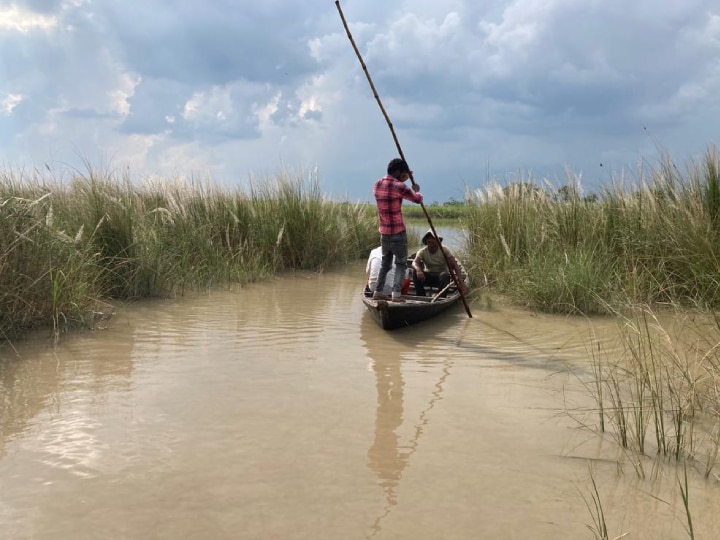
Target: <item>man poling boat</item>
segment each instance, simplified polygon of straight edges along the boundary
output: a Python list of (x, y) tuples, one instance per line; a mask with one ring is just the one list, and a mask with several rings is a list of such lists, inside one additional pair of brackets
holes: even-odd
[[(341, 8), (339, 0), (335, 3), (347, 35), (350, 42), (363, 69), (374, 96), (387, 123), (400, 156), (399, 160), (404, 164), (404, 171), (407, 175), (406, 181), (408, 178), (412, 184), (412, 188), (415, 193), (419, 193), (419, 187), (415, 182), (413, 174), (408, 165), (393, 126), (370, 76), (368, 69), (352, 36)], [(446, 258), (446, 263), (450, 271), (451, 276), (460, 298), (464, 305), (468, 317), (473, 317), (462, 289), (466, 290), (466, 283), (463, 282), (461, 276), (456, 274), (449, 262)], [(439, 239), (429, 215), (420, 196), (419, 201), (415, 200), (420, 205), (427, 220), (434, 237)], [(402, 262), (398, 263), (397, 258), (394, 264), (402, 266)], [(382, 253), (386, 253), (385, 247)], [(446, 252), (441, 250), (443, 254)]]
[[(389, 300), (395, 302), (404, 302), (401, 289), (403, 279), (406, 273), (408, 248), (407, 241), (407, 234), (402, 213), (402, 203), (405, 199), (422, 205), (423, 198), (418, 185), (414, 184), (412, 190), (403, 183), (410, 178), (411, 172), (406, 162), (396, 157), (388, 164), (387, 175), (377, 181), (374, 186), (373, 192), (376, 199), (380, 224), (379, 229), (381, 237), (382, 262), (373, 296), (374, 300)], [(394, 261), (395, 268), (391, 297), (387, 297), (383, 290), (387, 275)]]
[[(375, 322), (387, 331), (406, 327), (436, 316), (460, 302), (461, 298), (460, 292), (453, 281), (448, 279), (448, 283), (442, 287), (426, 283), (423, 289), (423, 295), (419, 294), (412, 280), (407, 280), (404, 285), (403, 303), (385, 299), (374, 299), (372, 289), (366, 284), (362, 297), (363, 303)], [(368, 263), (368, 282), (373, 284), (378, 282), (373, 280), (373, 266), (376, 272), (379, 266), (376, 253), (370, 256)], [(461, 285), (466, 288), (470, 285), (467, 276), (461, 263), (454, 259), (461, 276)], [(407, 259), (406, 263), (409, 267), (416, 260), (417, 254), (411, 253)]]

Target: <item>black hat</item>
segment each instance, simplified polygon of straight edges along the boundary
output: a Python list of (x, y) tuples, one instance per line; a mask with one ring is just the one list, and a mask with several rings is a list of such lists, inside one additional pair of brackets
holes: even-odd
[(399, 173), (410, 172), (410, 169), (407, 163), (403, 159), (397, 158), (393, 158), (389, 163), (387, 169), (387, 174)]
[[(431, 229), (430, 228), (422, 238), (422, 241), (423, 245), (427, 245), (427, 239), (431, 237), (435, 237)], [(439, 237), (438, 240), (441, 244), (443, 240), (443, 237)]]

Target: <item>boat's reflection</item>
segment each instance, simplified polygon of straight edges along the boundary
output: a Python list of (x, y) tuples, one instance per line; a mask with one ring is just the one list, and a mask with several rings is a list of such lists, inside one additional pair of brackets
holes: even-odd
[(367, 538), (371, 538), (381, 531), (383, 521), (398, 502), (397, 491), (412, 454), (416, 451), (422, 434), (429, 420), (429, 414), (442, 395), (444, 382), (451, 373), (452, 361), (447, 353), (436, 359), (437, 374), (425, 373), (433, 380), (427, 382), (426, 404), (413, 421), (409, 440), (401, 442), (400, 429), (405, 419), (405, 382), (403, 376), (403, 367), (426, 355), (433, 356), (433, 342), (442, 343), (436, 338), (445, 329), (457, 324), (458, 318), (439, 319), (395, 332), (387, 332), (379, 329), (366, 313), (361, 324), (361, 337), (367, 349), (371, 369), (374, 375), (377, 392), (377, 398), (374, 437), (368, 451), (368, 466), (377, 477), (385, 495), (384, 507), (370, 528)]

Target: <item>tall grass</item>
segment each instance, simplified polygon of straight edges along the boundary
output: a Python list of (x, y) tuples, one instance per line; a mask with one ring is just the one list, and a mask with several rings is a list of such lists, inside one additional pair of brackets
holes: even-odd
[[(595, 400), (595, 408), (582, 410), (585, 416), (576, 418), (580, 426), (613, 439), (620, 450), (618, 465), (629, 462), (639, 479), (656, 478), (659, 471), (665, 468), (674, 469), (677, 476), (677, 492), (682, 503), (682, 521), (689, 538), (695, 538), (689, 494), (688, 468), (706, 479), (720, 480), (717, 469), (720, 446), (720, 320), (712, 313), (681, 309), (675, 312), (655, 311), (649, 306), (638, 305), (624, 314), (617, 313), (620, 347), (613, 343), (608, 350), (595, 338), (588, 348), (591, 366), (590, 377), (581, 376), (580, 381)], [(598, 539), (604, 530), (604, 514), (600, 512), (596, 486), (591, 473), (593, 506), (583, 497), (593, 522), (591, 528)], [(651, 495), (655, 499), (673, 508), (675, 504)]]
[(608, 528), (606, 521), (605, 513), (597, 484), (595, 480), (594, 472), (591, 465), (589, 465), (589, 473), (591, 484), (590, 493), (590, 501), (581, 491), (581, 496), (592, 519), (592, 525), (586, 525), (588, 529), (592, 532), (593, 536), (596, 540), (609, 540)]
[(155, 178), (139, 185), (127, 176), (91, 171), (62, 183), (37, 173), (0, 171), (0, 340), (39, 325), (50, 325), (57, 331), (68, 323), (86, 321), (99, 302), (111, 299), (127, 299), (183, 293), (187, 288), (198, 289), (229, 282), (242, 283), (267, 277), (279, 272), (302, 269), (318, 271), (365, 255), (377, 243), (376, 214), (362, 205), (329, 202), (321, 195), (316, 178), (305, 179), (301, 174), (280, 173), (274, 178), (253, 179), (251, 189), (222, 189), (207, 182)]
[(465, 225), (469, 234), (469, 258), (467, 265), (476, 282), (486, 281), (521, 304), (551, 312), (605, 313), (624, 305), (670, 303), (716, 307), (720, 305), (720, 155), (715, 148), (709, 148), (701, 163), (690, 163), (684, 175), (667, 156), (655, 167), (641, 167), (634, 183), (618, 179), (597, 197), (583, 197), (579, 179), (568, 173), (566, 185), (558, 187), (546, 182), (539, 187), (528, 179), (505, 187), (494, 184), (468, 194), (470, 209)]
[(720, 332), (717, 321), (707, 320), (699, 314), (676, 315), (663, 320), (647, 306), (637, 306), (631, 316), (620, 316), (622, 353), (611, 356), (597, 352), (592, 355), (593, 381), (586, 386), (594, 397), (599, 415), (598, 431), (610, 433), (631, 456), (638, 476), (645, 477), (643, 461), (647, 457), (658, 457), (678, 463), (691, 462), (708, 478), (715, 471), (720, 445), (720, 347), (717, 337)]

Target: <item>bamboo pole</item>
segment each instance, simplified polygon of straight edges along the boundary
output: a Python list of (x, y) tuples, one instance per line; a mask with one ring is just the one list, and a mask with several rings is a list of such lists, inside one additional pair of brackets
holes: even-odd
[[(374, 96), (390, 130), (398, 152), (401, 159), (407, 163), (392, 123), (389, 116), (384, 107), (370, 75), (367, 67), (353, 38), (340, 5), (340, 1), (336, 0), (335, 3), (348, 38), (362, 67)], [(463, 302), (468, 317), (472, 319), (472, 314), (461, 287), (462, 282), (460, 276), (457, 276), (448, 259), (447, 255), (444, 250), (439, 236), (436, 231), (431, 219), (423, 202), (420, 205), (427, 220), (431, 230), (438, 242), (449, 272), (453, 279)], [(413, 176), (412, 171), (410, 171), (410, 179), (413, 186), (417, 185)]]

